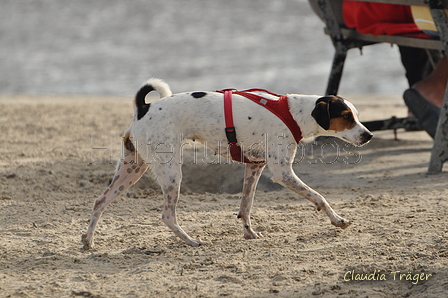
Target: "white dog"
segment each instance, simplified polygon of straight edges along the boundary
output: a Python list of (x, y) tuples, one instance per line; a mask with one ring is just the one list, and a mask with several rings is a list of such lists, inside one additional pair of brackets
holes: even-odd
[[(238, 216), (243, 222), (245, 238), (250, 239), (262, 237), (251, 228), (250, 212), (256, 187), (262, 171), (267, 164), (273, 175), (272, 180), (288, 188), (312, 202), (319, 210), (323, 209), (329, 217), (332, 224), (343, 229), (351, 223), (334, 212), (324, 197), (302, 182), (293, 172), (292, 164), (296, 151), (297, 143), (301, 137), (335, 136), (357, 146), (363, 145), (370, 141), (372, 134), (358, 121), (356, 109), (352, 104), (340, 97), (290, 94), (285, 96), (279, 96), (263, 90), (252, 90), (245, 92), (193, 92), (173, 94), (166, 83), (158, 79), (149, 79), (136, 94), (134, 119), (130, 127), (125, 133), (123, 139), (123, 155), (119, 161), (113, 181), (107, 190), (95, 200), (93, 211), (87, 233), (81, 237), (85, 248), (93, 247), (93, 237), (96, 224), (107, 206), (119, 195), (139, 180), (149, 166), (152, 170), (161, 186), (165, 200), (161, 219), (172, 231), (189, 245), (196, 246), (205, 243), (198, 239), (194, 239), (187, 235), (177, 223), (176, 210), (182, 176), (182, 148), (185, 140), (193, 140), (201, 142), (218, 155), (229, 157), (230, 153), (233, 159), (239, 160), (229, 147), (236, 147), (246, 165), (240, 210)], [(160, 94), (161, 99), (149, 104), (145, 102), (146, 95), (153, 90)], [(282, 99), (287, 108), (280, 112), (268, 108), (268, 102), (276, 104)], [(229, 115), (224, 115), (223, 100), (225, 96), (234, 102), (226, 111)], [(289, 122), (281, 117), (281, 113), (289, 115)], [(232, 127), (228, 130), (229, 120)]]

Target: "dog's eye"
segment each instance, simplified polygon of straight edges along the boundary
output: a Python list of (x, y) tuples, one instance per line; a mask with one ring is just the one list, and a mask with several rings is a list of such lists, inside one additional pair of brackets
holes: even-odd
[(345, 114), (344, 113), (343, 118), (348, 121), (352, 121), (353, 120), (352, 115), (348, 113), (349, 114)]

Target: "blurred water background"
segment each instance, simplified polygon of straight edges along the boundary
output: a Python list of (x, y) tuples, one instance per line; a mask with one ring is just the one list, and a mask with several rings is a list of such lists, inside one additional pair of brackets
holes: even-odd
[[(167, 80), (174, 92), (197, 90), (213, 90), (232, 87), (241, 89), (254, 87), (265, 88), (280, 93), (301, 93), (320, 94), (324, 92), (334, 50), (329, 37), (324, 35), (322, 22), (312, 11), (307, 0), (73, 0), (0, 0), (0, 93), (118, 95), (133, 95), (143, 81), (153, 76)], [(398, 48), (384, 44), (364, 48), (362, 56), (358, 50), (350, 50), (339, 94), (400, 94), (407, 88), (403, 69), (399, 59)]]

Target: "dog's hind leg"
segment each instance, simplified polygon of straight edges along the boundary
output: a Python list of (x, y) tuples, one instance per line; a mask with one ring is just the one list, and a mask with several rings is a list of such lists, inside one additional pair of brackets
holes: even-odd
[(93, 238), (96, 226), (98, 221), (105, 209), (113, 200), (138, 181), (148, 168), (148, 166), (136, 151), (130, 139), (129, 133), (128, 132), (123, 140), (124, 150), (124, 154), (123, 158), (119, 160), (113, 180), (107, 190), (95, 200), (93, 210), (87, 232), (82, 236), (82, 240), (85, 249), (93, 247), (94, 243)]
[(265, 163), (261, 163), (257, 164), (253, 163), (249, 163), (245, 165), (244, 183), (243, 186), (242, 199), (239, 213), (237, 217), (242, 219), (244, 228), (244, 237), (247, 239), (254, 239), (262, 237), (261, 233), (257, 233), (252, 229), (251, 225), (250, 214), (253, 203), (254, 196), (258, 181), (265, 166)]
[(274, 174), (272, 180), (275, 182), (280, 184), (302, 196), (311, 202), (316, 206), (318, 211), (324, 210), (330, 219), (330, 220), (333, 225), (344, 229), (352, 223), (338, 215), (331, 207), (324, 197), (301, 181), (294, 172), (291, 164), (275, 163), (277, 164), (269, 164), (271, 170)]
[[(154, 165), (153, 170), (161, 187), (165, 199), (164, 202), (162, 214), (162, 221), (179, 237), (187, 244), (193, 246), (199, 246), (206, 243), (198, 239), (193, 239), (181, 228), (177, 222), (176, 207), (180, 192), (180, 186), (182, 178), (181, 165), (180, 163), (171, 162), (166, 164)], [(163, 173), (163, 176), (158, 174)]]

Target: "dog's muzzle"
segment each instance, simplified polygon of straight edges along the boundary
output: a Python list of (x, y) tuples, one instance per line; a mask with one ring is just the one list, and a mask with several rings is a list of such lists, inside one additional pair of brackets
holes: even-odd
[(373, 135), (371, 132), (367, 131), (366, 131), (362, 133), (359, 140), (359, 143), (361, 146), (367, 143), (372, 139)]

